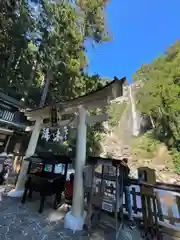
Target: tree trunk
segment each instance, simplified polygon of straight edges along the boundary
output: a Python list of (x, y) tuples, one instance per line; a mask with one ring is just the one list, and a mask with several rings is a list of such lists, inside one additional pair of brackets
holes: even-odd
[(44, 76), (44, 83), (43, 92), (42, 93), (40, 102), (39, 107), (43, 107), (45, 103), (47, 96), (48, 91), (50, 82), (50, 73), (47, 71)]

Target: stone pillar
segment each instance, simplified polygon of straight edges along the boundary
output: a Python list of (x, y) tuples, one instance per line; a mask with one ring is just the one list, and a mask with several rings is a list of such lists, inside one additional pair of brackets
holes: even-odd
[(80, 107), (79, 110), (78, 122), (77, 131), (77, 140), (76, 153), (75, 172), (74, 187), (73, 198), (72, 211), (68, 212), (66, 216), (65, 215), (64, 223), (65, 227), (74, 231), (78, 231), (83, 229), (84, 221), (84, 200), (83, 179), (83, 169), (85, 165), (86, 157), (86, 128), (86, 121), (87, 111), (82, 107)]
[(28, 167), (30, 162), (26, 161), (26, 157), (27, 158), (33, 155), (34, 155), (36, 148), (37, 143), (41, 129), (41, 127), (42, 119), (40, 118), (36, 120), (34, 128), (32, 132), (31, 136), (25, 156), (23, 160), (20, 172), (16, 185), (15, 189), (14, 189), (8, 193), (8, 196), (13, 197), (21, 197), (23, 194), (24, 190), (24, 186), (26, 178)]

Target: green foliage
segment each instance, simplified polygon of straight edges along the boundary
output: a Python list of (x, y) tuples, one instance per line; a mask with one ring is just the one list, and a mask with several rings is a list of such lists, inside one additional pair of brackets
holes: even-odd
[[(180, 39), (175, 44), (168, 48), (164, 55), (161, 56), (156, 59), (150, 64), (143, 65), (134, 75), (134, 80), (137, 82), (141, 82), (141, 89), (137, 92), (138, 108), (141, 112), (151, 116), (154, 122), (155, 126), (154, 130), (156, 138), (162, 141), (170, 148), (174, 148), (179, 152), (180, 126), (180, 119), (179, 115), (180, 109), (180, 68)], [(173, 158), (177, 159), (178, 153), (173, 154)], [(177, 160), (174, 160), (176, 166), (177, 168)]]
[(104, 134), (103, 135), (103, 130), (100, 125), (101, 124), (94, 124), (96, 125), (88, 126), (87, 131), (87, 156), (99, 156), (99, 155), (101, 151), (101, 147), (100, 143), (102, 139)]
[[(12, 9), (6, 8), (4, 1), (0, 3), (0, 23), (1, 27), (0, 32), (0, 56), (1, 60), (0, 71), (0, 87), (5, 90), (9, 87), (15, 88), (17, 90), (21, 89), (22, 83), (23, 81), (23, 86), (27, 85), (27, 80), (29, 76), (31, 59), (26, 55), (28, 46), (28, 42), (26, 37), (27, 29), (31, 29), (34, 25), (28, 9), (27, 2), (24, 0), (22, 0), (22, 4), (16, 6)], [(25, 75), (22, 80), (22, 74)]]
[(156, 156), (156, 153), (158, 145), (160, 142), (158, 140), (154, 139), (154, 136), (152, 132), (149, 132), (145, 134), (141, 136), (140, 136), (137, 138), (133, 139), (132, 149), (134, 154), (140, 158), (150, 159)]
[(126, 104), (126, 103), (119, 104), (117, 103), (113, 103), (111, 104), (110, 105), (108, 110), (109, 120), (108, 118), (108, 123), (109, 123), (111, 127), (113, 127), (117, 126), (117, 125), (119, 122), (123, 113), (124, 112), (127, 105)]
[(180, 152), (178, 151), (176, 150), (178, 149), (173, 148), (170, 153), (170, 154), (172, 158), (172, 160), (174, 164), (176, 173), (179, 174), (180, 174)]
[[(21, 94), (29, 106), (35, 107), (39, 104), (45, 77), (49, 72), (52, 76), (47, 95), (46, 103), (74, 98), (82, 95), (99, 88), (103, 85), (105, 81), (100, 79), (99, 75), (89, 76), (83, 72), (88, 63), (88, 59), (86, 55), (86, 41), (90, 41), (94, 44), (108, 40), (108, 36), (106, 28), (105, 11), (105, 6), (107, 1), (102, 0), (80, 1), (82, 0), (72, 1), (43, 1), (37, 13), (28, 5), (28, 0), (22, 0), (19, 5), (19, 1), (0, 1), (0, 57), (1, 61), (0, 68), (0, 88), (4, 91), (12, 89)], [(90, 126), (88, 132), (88, 148), (95, 152), (98, 148), (102, 128), (97, 126)]]
[(85, 41), (92, 41), (95, 43), (99, 43), (105, 40), (107, 35), (104, 10), (106, 2), (102, 0), (84, 1), (61, 1), (54, 2), (50, 1), (43, 1), (38, 13), (29, 7), (27, 0), (22, 0), (20, 5), (16, 0), (16, 4), (9, 8), (2, 0), (0, 4), (0, 56), (1, 60), (0, 71), (0, 88), (6, 92), (8, 88), (12, 88), (23, 95), (29, 105), (34, 106), (39, 105), (43, 82), (44, 74), (49, 72), (53, 75), (50, 83), (47, 102), (61, 100), (75, 97), (82, 95), (81, 88), (84, 92), (88, 91), (88, 77), (83, 75), (83, 69), (87, 66), (88, 62), (85, 46)]

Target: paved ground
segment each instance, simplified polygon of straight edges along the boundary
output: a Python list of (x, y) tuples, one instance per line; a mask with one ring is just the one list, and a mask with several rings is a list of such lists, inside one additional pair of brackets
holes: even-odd
[[(115, 239), (115, 231), (109, 227), (104, 227), (98, 228), (96, 232), (89, 238), (85, 232), (79, 232), (74, 234), (70, 231), (63, 228), (63, 223), (64, 211), (61, 209), (55, 211), (50, 208), (50, 202), (46, 205), (45, 210), (43, 214), (39, 214), (37, 211), (38, 207), (38, 201), (36, 200), (31, 202), (27, 202), (24, 206), (20, 203), (20, 199), (14, 199), (4, 196), (2, 201), (0, 203), (0, 240), (25, 240), (23, 239), (30, 240), (84, 240), (93, 239), (102, 240)], [(125, 227), (122, 234), (119, 238), (121, 240), (140, 240), (140, 236), (138, 231), (131, 232), (130, 228)]]

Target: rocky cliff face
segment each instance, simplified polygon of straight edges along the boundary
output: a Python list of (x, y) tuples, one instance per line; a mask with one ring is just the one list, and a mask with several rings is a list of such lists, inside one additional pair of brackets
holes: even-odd
[[(118, 124), (115, 128), (111, 129), (107, 122), (105, 127), (108, 129), (106, 136), (102, 142), (102, 156), (109, 156), (120, 159), (124, 156), (129, 157), (129, 165), (131, 169), (131, 176), (137, 179), (137, 169), (142, 166), (147, 166), (151, 168), (156, 169), (156, 173), (157, 181), (172, 183), (180, 183), (180, 176), (174, 173), (174, 169), (173, 164), (168, 160), (170, 160), (168, 151), (164, 145), (160, 144), (157, 148), (157, 152), (155, 153), (153, 158), (147, 158), (149, 159), (141, 158), (137, 157), (135, 152), (133, 152), (132, 145), (133, 140), (134, 142), (133, 129), (133, 119), (134, 121), (132, 110), (132, 102), (128, 98), (128, 96), (126, 96), (128, 100), (126, 108)], [(150, 120), (147, 116), (143, 116), (140, 114), (136, 113), (136, 117), (137, 125), (139, 129), (139, 133), (143, 134), (145, 132), (151, 128), (151, 124)]]

